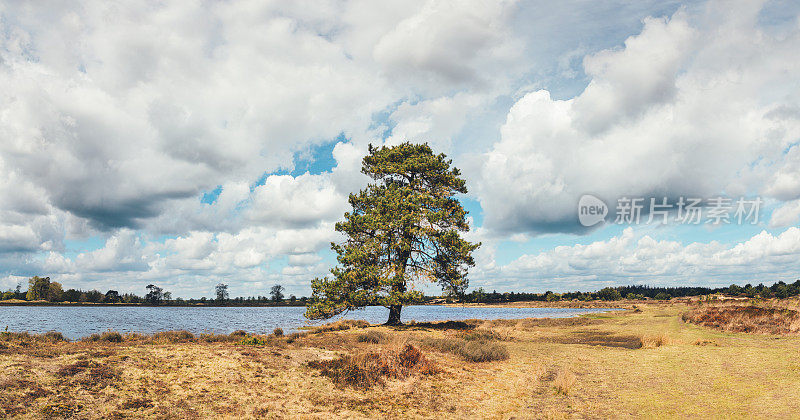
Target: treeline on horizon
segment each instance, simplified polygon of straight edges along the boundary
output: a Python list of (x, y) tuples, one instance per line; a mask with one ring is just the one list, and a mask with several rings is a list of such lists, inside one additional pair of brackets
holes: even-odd
[(528, 301), (570, 301), (574, 300), (583, 301), (600, 300), (609, 301), (625, 299), (632, 300), (652, 299), (657, 300), (668, 300), (672, 298), (720, 294), (733, 297), (762, 298), (786, 298), (800, 295), (800, 279), (790, 284), (780, 281), (770, 286), (766, 286), (762, 283), (755, 286), (748, 284), (741, 286), (733, 284), (727, 287), (716, 288), (702, 287), (662, 287), (643, 285), (608, 287), (595, 292), (576, 292), (556, 293), (549, 291), (542, 293), (509, 292), (501, 293), (494, 291), (489, 293), (480, 288), (465, 295), (463, 301), (471, 303), (494, 303)]
[[(543, 293), (511, 292), (500, 293), (496, 291), (486, 292), (482, 287), (462, 296), (425, 296), (418, 303), (444, 302), (453, 303), (496, 303), (530, 301), (554, 302), (559, 301), (591, 301), (595, 300), (610, 301), (626, 299), (631, 300), (653, 299), (658, 300), (668, 300), (673, 298), (720, 294), (733, 297), (762, 298), (787, 298), (800, 295), (800, 279), (790, 284), (780, 281), (768, 287), (763, 284), (739, 286), (734, 284), (720, 288), (698, 287), (663, 287), (640, 285), (609, 287), (593, 292), (576, 292), (556, 293), (549, 291)], [(172, 293), (152, 284), (146, 287), (147, 293), (142, 296), (110, 290), (104, 293), (97, 290), (63, 289), (62, 285), (45, 277), (35, 277), (29, 279), (28, 290), (22, 292), (20, 283), (14, 290), (7, 291), (0, 295), (0, 301), (13, 300), (82, 303), (114, 303), (180, 306), (202, 305), (215, 306), (250, 306), (261, 305), (304, 306), (310, 298), (291, 295), (284, 297), (284, 287), (280, 285), (272, 286), (267, 296), (229, 297), (227, 285), (220, 283), (215, 286), (213, 298), (206, 297), (185, 299), (178, 297), (173, 299)]]

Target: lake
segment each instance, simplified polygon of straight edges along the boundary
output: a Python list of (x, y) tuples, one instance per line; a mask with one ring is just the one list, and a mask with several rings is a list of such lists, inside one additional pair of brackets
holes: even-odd
[[(9, 331), (39, 333), (58, 331), (71, 340), (95, 333), (111, 330), (121, 332), (135, 332), (149, 334), (161, 331), (178, 330), (187, 330), (193, 333), (210, 333), (227, 334), (239, 329), (252, 333), (269, 333), (278, 326), (288, 333), (307, 325), (316, 325), (326, 322), (309, 322), (303, 316), (305, 308), (301, 307), (163, 307), (129, 306), (112, 307), (106, 306), (75, 306), (59, 307), (37, 306), (0, 306), (0, 330), (7, 326)], [(558, 318), (607, 311), (612, 309), (542, 308), (480, 308), (422, 305), (403, 307), (402, 321), (432, 321), (478, 319)], [(351, 312), (333, 319), (362, 319), (374, 323), (384, 323), (388, 317), (388, 309), (381, 307), (368, 307), (363, 310)]]

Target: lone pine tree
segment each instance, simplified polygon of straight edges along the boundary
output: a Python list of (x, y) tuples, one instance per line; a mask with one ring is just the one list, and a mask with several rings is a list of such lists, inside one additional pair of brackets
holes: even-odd
[(313, 293), (305, 315), (311, 319), (328, 318), (348, 310), (359, 309), (369, 305), (381, 305), (390, 309), (387, 324), (399, 324), (402, 306), (420, 299), (423, 293), (413, 288), (413, 282), (424, 281), (438, 283), (445, 292), (462, 295), (468, 284), (467, 269), (475, 264), (471, 254), (481, 243), (473, 244), (463, 239), (460, 233), (470, 230), (466, 218), (467, 212), (453, 196), (457, 193), (466, 193), (465, 179), (460, 178), (460, 172), (444, 154), (435, 155), (427, 144), (404, 143), (393, 147), (369, 147), (369, 153), (362, 161), (362, 172), (376, 181), (356, 194), (350, 194), (349, 200), (352, 210), (345, 213), (343, 221), (336, 224), (335, 230), (346, 235), (346, 241), (340, 244), (332, 243), (331, 247), (338, 255), (339, 266), (331, 269), (331, 276), (312, 280)]

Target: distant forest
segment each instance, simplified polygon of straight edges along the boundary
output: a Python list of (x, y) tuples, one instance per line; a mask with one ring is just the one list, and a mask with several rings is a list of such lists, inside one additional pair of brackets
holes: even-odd
[(48, 277), (40, 277), (36, 276), (28, 280), (28, 287), (27, 291), (22, 291), (22, 285), (18, 284), (16, 289), (3, 292), (0, 300), (4, 301), (14, 299), (34, 302), (71, 303), (130, 304), (177, 306), (205, 305), (214, 306), (304, 306), (308, 298), (304, 297), (298, 298), (294, 295), (284, 296), (285, 287), (278, 285), (273, 285), (266, 296), (236, 297), (230, 299), (227, 285), (221, 283), (215, 286), (213, 298), (206, 297), (186, 299), (179, 297), (173, 297), (171, 292), (153, 284), (146, 286), (146, 293), (142, 296), (131, 293), (120, 293), (116, 290), (109, 290), (104, 293), (97, 290), (64, 289), (60, 283), (53, 281)]
[[(266, 296), (229, 297), (228, 286), (221, 283), (215, 286), (212, 297), (184, 299), (179, 297), (173, 298), (172, 293), (152, 284), (145, 287), (146, 293), (142, 296), (110, 290), (104, 293), (97, 290), (64, 289), (60, 283), (53, 281), (48, 277), (34, 277), (29, 280), (28, 289), (22, 292), (22, 285), (18, 284), (16, 289), (4, 292), (0, 297), (2, 301), (14, 300), (61, 303), (139, 304), (152, 305), (179, 306), (205, 305), (210, 306), (304, 306), (310, 298), (284, 295), (285, 288), (280, 285), (273, 285)], [(512, 292), (488, 292), (481, 288), (460, 296), (425, 296), (418, 303), (464, 302), (469, 303), (495, 303), (529, 301), (591, 301), (595, 300), (610, 301), (625, 299), (632, 300), (650, 299), (659, 300), (668, 300), (672, 298), (719, 294), (735, 297), (762, 298), (786, 298), (800, 295), (800, 279), (790, 284), (780, 281), (770, 286), (745, 284), (745, 286), (732, 285), (720, 288), (696, 287), (662, 287), (639, 285), (609, 287), (593, 292), (576, 292), (556, 293), (549, 291), (542, 293)]]
[(464, 302), (487, 303), (515, 302), (524, 301), (569, 301), (576, 300), (583, 301), (602, 300), (609, 301), (625, 299), (632, 300), (650, 299), (659, 300), (667, 300), (672, 298), (719, 294), (735, 297), (764, 298), (786, 298), (800, 295), (800, 279), (790, 284), (780, 281), (770, 286), (760, 284), (755, 286), (748, 284), (741, 286), (733, 284), (727, 287), (718, 288), (700, 287), (660, 287), (644, 285), (636, 285), (612, 287), (607, 287), (595, 292), (576, 292), (556, 293), (549, 291), (542, 293), (508, 292), (500, 293), (496, 291), (487, 292), (480, 288), (462, 297)]

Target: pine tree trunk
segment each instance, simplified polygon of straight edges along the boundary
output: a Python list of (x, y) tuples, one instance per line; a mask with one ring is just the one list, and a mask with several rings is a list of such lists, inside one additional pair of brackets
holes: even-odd
[(386, 325), (400, 325), (401, 323), (400, 319), (401, 313), (402, 305), (391, 305), (389, 309), (389, 318)]

